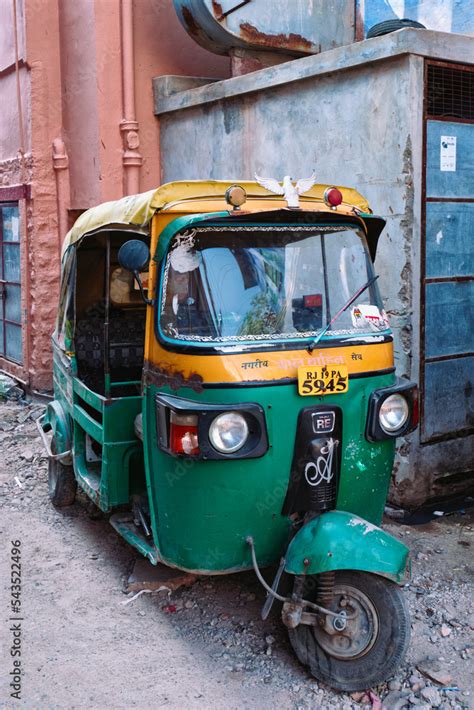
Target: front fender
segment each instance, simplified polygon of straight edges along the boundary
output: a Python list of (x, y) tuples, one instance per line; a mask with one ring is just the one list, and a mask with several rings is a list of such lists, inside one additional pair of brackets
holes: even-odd
[(405, 545), (378, 527), (355, 515), (342, 511), (330, 511), (313, 519), (303, 526), (293, 538), (287, 550), (285, 572), (296, 575), (307, 575), (346, 569), (370, 572), (387, 578), (399, 583), (406, 579), (409, 550)]
[(47, 406), (43, 423), (43, 430), (52, 430), (53, 437), (55, 442), (56, 453), (60, 454), (71, 450), (72, 446), (72, 440), (70, 419), (69, 415), (65, 412), (63, 406), (56, 400), (52, 400)]

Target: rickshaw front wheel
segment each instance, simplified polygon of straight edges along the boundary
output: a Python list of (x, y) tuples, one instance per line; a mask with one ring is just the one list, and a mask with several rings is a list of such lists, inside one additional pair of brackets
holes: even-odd
[[(394, 582), (373, 574), (343, 570), (336, 573), (332, 595), (332, 601), (329, 607), (332, 611), (345, 614), (346, 620), (344, 627), (340, 629), (340, 619), (320, 616), (316, 625), (300, 624), (289, 631), (290, 642), (300, 662), (309, 667), (312, 675), (333, 688), (344, 691), (359, 691), (375, 686), (393, 675), (404, 659), (410, 639), (410, 619), (407, 605), (401, 590)], [(317, 592), (318, 576), (306, 579), (302, 596), (309, 601), (317, 602)]]
[[(77, 482), (74, 475), (73, 466), (71, 465), (68, 466), (55, 459), (50, 458), (48, 462), (48, 485), (49, 497), (53, 505), (57, 507), (65, 507), (73, 504), (75, 500), (77, 488)], [(56, 451), (53, 440), (51, 449), (54, 454)]]

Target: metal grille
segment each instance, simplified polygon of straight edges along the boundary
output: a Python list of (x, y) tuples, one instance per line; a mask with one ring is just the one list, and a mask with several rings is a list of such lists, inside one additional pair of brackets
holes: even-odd
[(428, 93), (427, 112), (429, 116), (474, 120), (474, 71), (435, 65), (428, 65)]

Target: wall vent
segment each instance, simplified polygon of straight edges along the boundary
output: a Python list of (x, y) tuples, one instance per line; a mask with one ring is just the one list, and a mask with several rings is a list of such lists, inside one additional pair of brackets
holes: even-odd
[(427, 116), (469, 120), (474, 120), (474, 67), (470, 69), (456, 68), (431, 64), (428, 67), (428, 79)]

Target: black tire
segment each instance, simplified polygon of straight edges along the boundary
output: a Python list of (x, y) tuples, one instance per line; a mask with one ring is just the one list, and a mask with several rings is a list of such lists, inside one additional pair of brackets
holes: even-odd
[[(75, 478), (72, 465), (63, 465), (60, 461), (50, 458), (48, 462), (48, 485), (49, 497), (52, 503), (56, 507), (65, 507), (73, 504), (75, 500), (77, 488), (77, 482)], [(54, 454), (55, 452), (54, 440), (51, 449)]]
[[(335, 689), (348, 692), (365, 690), (377, 685), (393, 675), (404, 659), (410, 641), (410, 619), (407, 605), (401, 590), (395, 583), (379, 576), (361, 572), (341, 571), (336, 573), (333, 601), (330, 608), (334, 611), (339, 611), (343, 608), (338, 604), (343, 596), (350, 601), (347, 608), (357, 611), (353, 620), (347, 623), (357, 629), (362, 628), (360, 632), (351, 637), (354, 641), (354, 649), (345, 645), (350, 634), (330, 634), (321, 626), (300, 625), (288, 631), (290, 642), (300, 662), (309, 668), (314, 677)], [(316, 602), (316, 593), (308, 589), (303, 598)], [(315, 590), (314, 577), (308, 587)]]
[(393, 19), (378, 23), (369, 29), (366, 36), (367, 39), (380, 36), (406, 28), (410, 28), (427, 29), (424, 25), (416, 21), (408, 19)]

